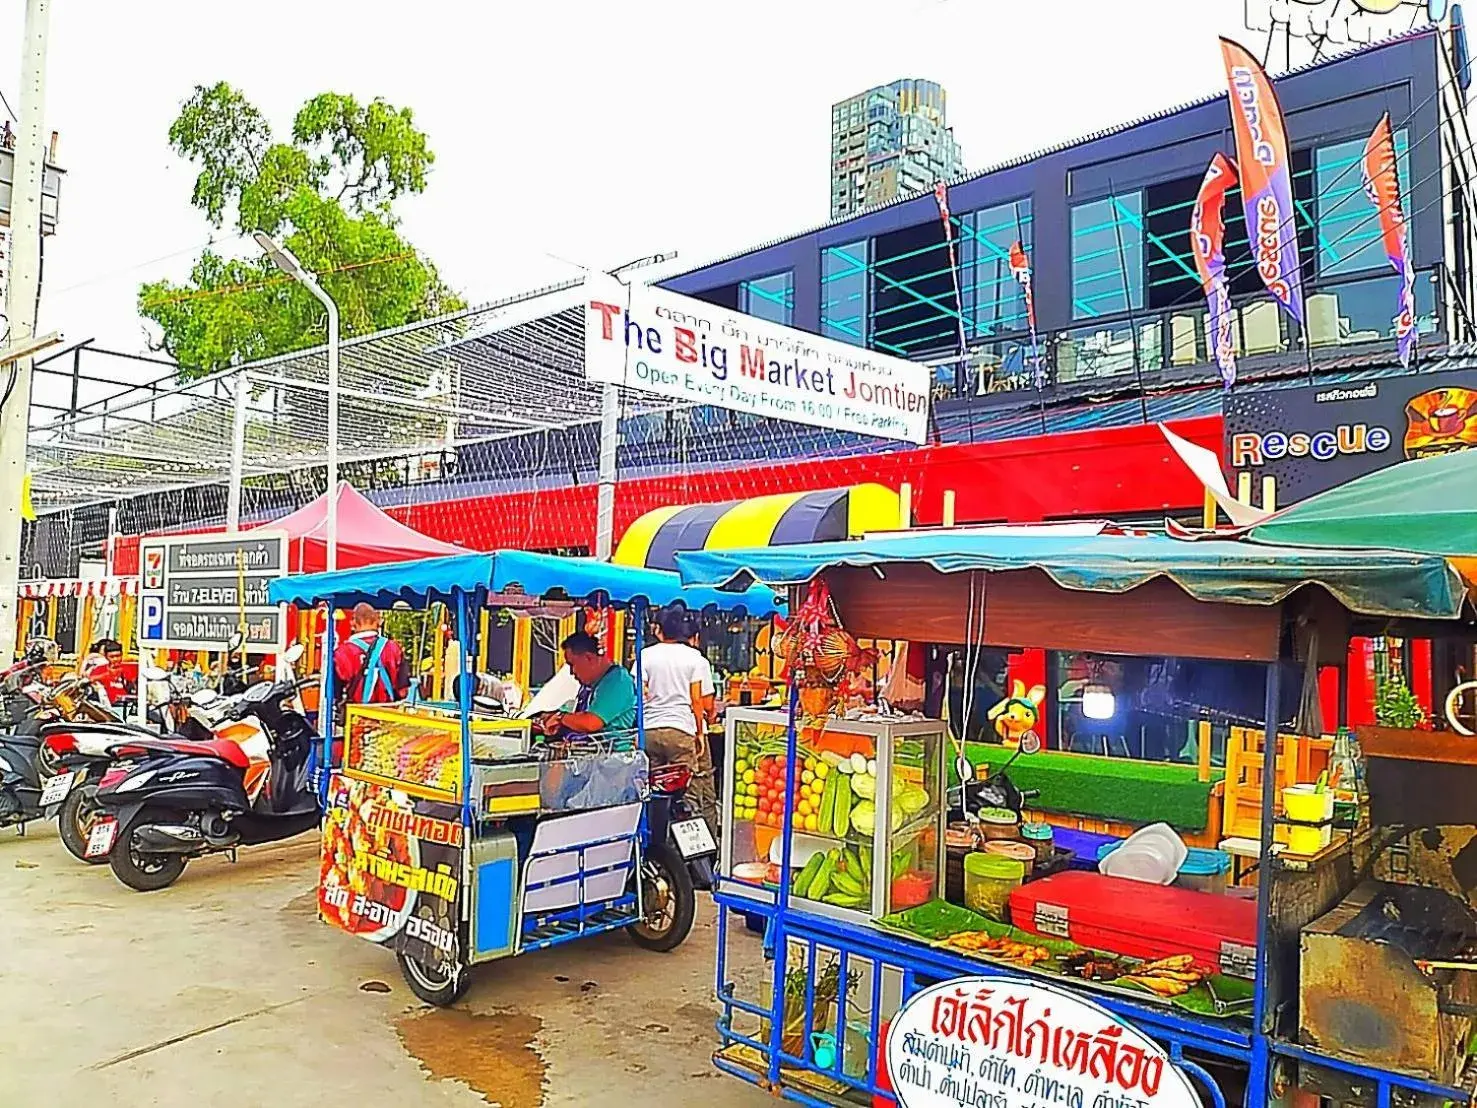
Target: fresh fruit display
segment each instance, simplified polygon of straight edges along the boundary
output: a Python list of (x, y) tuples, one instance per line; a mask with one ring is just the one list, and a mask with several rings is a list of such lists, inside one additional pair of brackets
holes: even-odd
[(794, 783), (794, 805), (790, 827), (810, 833), (832, 834), (832, 824), (822, 824), (820, 815), (827, 781), (831, 774), (831, 768), (802, 746), (798, 748), (796, 761), (791, 765), (787, 756), (785, 739), (779, 737), (759, 745), (739, 747), (735, 752), (733, 813), (735, 821), (753, 821), (760, 826), (780, 828), (784, 821), (786, 785)]

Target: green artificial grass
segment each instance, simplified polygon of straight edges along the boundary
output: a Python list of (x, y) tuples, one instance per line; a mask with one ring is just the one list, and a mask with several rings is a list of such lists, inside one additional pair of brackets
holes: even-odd
[[(1021, 755), (1006, 772), (1021, 790), (1039, 790), (1041, 795), (1028, 803), (1028, 808), (1101, 820), (1143, 824), (1163, 821), (1182, 831), (1201, 832), (1208, 826), (1212, 787), (1225, 775), (1221, 769), (1213, 770), (1211, 782), (1197, 781), (1197, 767), (1191, 765), (1145, 762), (1116, 757), (1046, 751), (1033, 755)], [(968, 743), (965, 749), (972, 764), (987, 763), (993, 768), (1001, 767), (1010, 754), (997, 744)], [(950, 767), (951, 785), (958, 781)]]

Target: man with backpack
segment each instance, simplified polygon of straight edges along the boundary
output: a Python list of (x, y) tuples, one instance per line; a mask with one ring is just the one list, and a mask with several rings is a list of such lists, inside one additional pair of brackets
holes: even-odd
[(352, 609), (350, 635), (334, 652), (335, 677), (346, 703), (361, 704), (391, 703), (402, 700), (408, 695), (410, 680), (407, 660), (399, 644), (381, 631), (381, 614), (368, 603), (359, 603)]

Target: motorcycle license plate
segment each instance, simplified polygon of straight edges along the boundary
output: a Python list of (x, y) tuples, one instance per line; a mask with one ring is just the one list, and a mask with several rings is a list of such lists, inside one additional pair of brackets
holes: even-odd
[(77, 775), (75, 772), (67, 771), (48, 778), (44, 784), (40, 799), (40, 806), (45, 807), (60, 803), (68, 794)]
[(706, 823), (703, 819), (697, 818), (672, 824), (671, 828), (674, 839), (685, 860), (717, 852), (717, 847)]
[(85, 853), (89, 858), (109, 855), (118, 834), (118, 824), (116, 819), (106, 819), (95, 823), (90, 832)]

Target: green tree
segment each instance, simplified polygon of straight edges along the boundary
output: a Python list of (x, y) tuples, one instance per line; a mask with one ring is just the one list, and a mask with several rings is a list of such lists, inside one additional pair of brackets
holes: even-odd
[[(397, 326), (461, 307), (463, 303), (441, 282), (433, 265), (400, 235), (392, 206), (401, 195), (423, 192), (434, 156), (410, 111), (376, 99), (364, 105), (348, 94), (324, 93), (304, 103), (294, 120), (290, 142), (275, 142), (265, 117), (239, 91), (224, 82), (196, 87), (169, 130), (171, 149), (200, 168), (191, 200), (215, 229), (229, 226), (244, 236), (261, 229), (281, 241), (314, 273), (338, 304), (345, 337)], [(206, 248), (197, 259), (185, 284), (162, 281), (142, 285), (138, 297), (139, 313), (157, 325), (162, 336), (156, 345), (179, 363), (181, 380), (199, 377), (236, 364), (323, 342), (326, 322), (322, 308), (306, 290), (281, 276), (265, 257), (236, 258)]]

